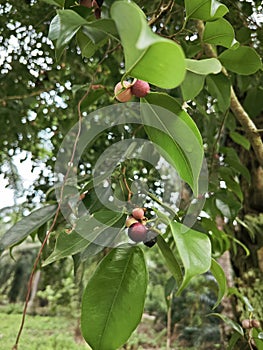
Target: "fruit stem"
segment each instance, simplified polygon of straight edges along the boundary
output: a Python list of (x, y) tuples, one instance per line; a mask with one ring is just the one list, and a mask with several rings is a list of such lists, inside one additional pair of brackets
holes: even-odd
[(149, 197), (160, 205), (170, 213), (176, 221), (180, 222), (180, 219), (176, 212), (174, 210), (164, 203), (158, 198), (156, 196), (149, 192), (145, 191), (145, 195), (146, 193)]

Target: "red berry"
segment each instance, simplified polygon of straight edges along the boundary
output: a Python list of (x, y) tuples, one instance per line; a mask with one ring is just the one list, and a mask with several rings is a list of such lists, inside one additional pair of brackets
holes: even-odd
[[(129, 82), (125, 81), (123, 81), (123, 86), (121, 82), (117, 83), (114, 89), (115, 98), (119, 101), (122, 102), (126, 102), (130, 101), (132, 97), (131, 88), (130, 89), (131, 84)], [(124, 89), (123, 87), (124, 85)]]
[(246, 319), (242, 320), (242, 326), (244, 329), (248, 329), (252, 328), (252, 323), (249, 319)]
[(132, 212), (132, 216), (136, 219), (139, 220), (143, 219), (144, 215), (144, 210), (141, 208), (136, 207), (138, 208), (134, 208)]
[(132, 94), (139, 98), (144, 97), (150, 92), (150, 87), (148, 83), (144, 81), (140, 80), (138, 80), (132, 85), (131, 90)]
[(135, 242), (140, 242), (144, 241), (147, 237), (147, 235), (148, 229), (142, 224), (138, 222), (130, 226), (128, 230), (128, 234), (129, 238)]
[(252, 322), (252, 326), (255, 328), (260, 328), (261, 324), (260, 325), (260, 321), (253, 319)]

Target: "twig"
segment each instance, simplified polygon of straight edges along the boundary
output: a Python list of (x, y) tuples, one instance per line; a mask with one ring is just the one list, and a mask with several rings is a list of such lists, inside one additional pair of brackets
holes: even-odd
[(149, 25), (153, 25), (162, 15), (168, 11), (170, 11), (173, 6), (174, 2), (174, 0), (170, 0), (168, 4), (165, 6), (161, 5), (163, 4), (163, 2), (162, 0), (156, 12), (148, 22)]
[(43, 241), (36, 258), (32, 269), (28, 283), (27, 293), (24, 307), (23, 314), (19, 330), (17, 334), (15, 345), (13, 346), (12, 350), (17, 350), (19, 342), (24, 326), (28, 305), (32, 288), (33, 279), (42, 254), (44, 248), (56, 224), (57, 220), (63, 200), (64, 188), (71, 169), (71, 165), (73, 164), (77, 146), (81, 132), (82, 124), (82, 118), (83, 118), (81, 110), (81, 105), (84, 100), (88, 95), (94, 83), (95, 78), (98, 72), (100, 64), (107, 58), (110, 46), (110, 40), (108, 46), (108, 47), (103, 57), (99, 63), (98, 62), (98, 67), (92, 76), (90, 84), (87, 90), (81, 99), (79, 100), (77, 108), (78, 112), (78, 129), (75, 141), (73, 147), (69, 164), (64, 178), (62, 183), (60, 195), (58, 202), (58, 206), (53, 220), (49, 229)]
[(20, 100), (35, 96), (39, 95), (44, 92), (48, 92), (54, 89), (54, 87), (53, 87), (49, 89), (44, 89), (36, 91), (33, 92), (29, 94), (19, 95), (15, 95), (7, 96), (3, 98), (0, 99), (0, 102), (4, 102), (8, 100)]
[[(239, 101), (232, 86), (231, 87), (230, 104), (230, 108), (236, 118), (240, 123), (244, 129), (249, 141), (250, 141), (251, 145), (254, 150), (256, 157), (261, 166), (263, 166), (263, 143), (258, 130), (256, 126), (245, 110)], [(203, 42), (203, 46), (207, 57), (212, 57), (217, 58), (217, 55), (213, 48), (210, 44), (204, 43)], [(202, 39), (204, 28), (204, 23), (198, 19), (197, 23), (197, 27), (200, 38)], [(227, 70), (223, 66), (222, 73), (228, 76)]]

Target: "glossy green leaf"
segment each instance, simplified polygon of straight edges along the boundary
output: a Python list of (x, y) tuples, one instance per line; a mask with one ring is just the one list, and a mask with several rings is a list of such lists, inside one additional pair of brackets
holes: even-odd
[(85, 34), (84, 34), (82, 30), (80, 30), (77, 32), (76, 39), (81, 51), (82, 57), (86, 57), (88, 58), (92, 56), (95, 52), (96, 50), (96, 46), (89, 37)]
[(71, 256), (81, 251), (87, 247), (90, 243), (90, 241), (84, 238), (75, 231), (70, 232), (72, 233), (67, 233), (63, 231), (59, 233), (56, 243), (55, 248), (51, 255), (42, 263), (42, 266), (45, 266), (56, 261), (66, 257)]
[(214, 309), (219, 305), (226, 293), (227, 289), (227, 284), (226, 277), (224, 271), (217, 261), (213, 259), (212, 260), (211, 269), (210, 267), (211, 272), (215, 278), (217, 282), (218, 286), (218, 295), (217, 300), (213, 308)]
[(191, 100), (195, 98), (200, 92), (203, 88), (205, 79), (205, 75), (196, 74), (190, 71), (187, 71), (185, 78), (181, 85), (181, 89), (184, 101)]
[(183, 280), (183, 276), (181, 268), (179, 262), (178, 262), (176, 257), (170, 247), (161, 235), (157, 235), (157, 241), (158, 247), (160, 250), (165, 260), (167, 266), (169, 270), (172, 274), (178, 286), (180, 286)]
[(228, 325), (231, 327), (242, 336), (244, 336), (244, 333), (242, 327), (237, 323), (232, 320), (228, 317), (222, 314), (215, 313), (211, 313), (207, 316), (213, 316), (217, 317), (221, 319)]
[(213, 20), (222, 17), (228, 12), (228, 8), (226, 6), (219, 2), (215, 0), (185, 0), (186, 15), (187, 19), (190, 18), (198, 19), (206, 21)]
[(27, 216), (23, 218), (14, 225), (1, 237), (0, 242), (0, 253), (2, 253), (5, 249), (10, 247), (18, 243), (24, 239), (49, 220), (54, 216), (57, 209), (57, 205), (48, 205), (34, 211)]
[(217, 75), (210, 75), (206, 77), (206, 81), (209, 93), (210, 93), (213, 98), (216, 98), (217, 102), (216, 101), (219, 110), (223, 113), (225, 113), (229, 107), (230, 105), (230, 96), (231, 92), (230, 89), (231, 85), (229, 79), (223, 74), (219, 74)]
[(220, 72), (222, 68), (220, 61), (215, 58), (211, 58), (207, 59), (199, 60), (190, 59), (186, 59), (186, 67), (188, 71), (201, 75), (216, 74)]
[(221, 55), (220, 53), (219, 59), (225, 68), (233, 72), (243, 75), (250, 75), (256, 73), (262, 66), (261, 60), (258, 54), (253, 48), (244, 46), (240, 46), (235, 50), (229, 49), (225, 50)]
[(97, 268), (94, 274), (88, 283), (83, 296), (81, 319), (81, 326), (83, 337), (93, 350), (115, 350), (119, 348), (126, 342), (141, 320), (144, 304), (148, 280), (147, 268), (142, 250), (137, 246), (124, 245), (113, 249), (101, 262)]
[(177, 86), (183, 81), (185, 73), (185, 60), (183, 51), (180, 46), (173, 41), (162, 37), (153, 33), (148, 25), (145, 15), (141, 9), (132, 1), (115, 1), (111, 8), (111, 15), (115, 22), (124, 49), (126, 73), (133, 77), (147, 81), (152, 84), (156, 85), (163, 88), (173, 88)]
[(176, 222), (172, 222), (170, 225), (174, 239), (176, 243), (176, 246), (184, 267), (184, 277), (183, 281), (178, 290), (177, 294), (181, 292), (187, 285), (193, 277), (206, 272), (210, 269), (211, 265), (211, 244), (209, 239), (206, 235), (202, 233), (189, 228), (180, 223)]
[[(114, 234), (108, 228), (113, 227), (121, 229), (124, 223), (123, 218), (124, 218), (123, 213), (118, 212), (114, 212), (110, 210), (101, 208), (99, 211), (95, 212), (91, 215), (85, 215), (78, 219), (76, 223), (75, 230), (80, 234), (86, 239), (97, 244), (102, 240), (101, 244), (103, 244), (104, 240), (108, 242), (108, 234), (110, 237)], [(104, 233), (105, 238), (101, 237), (101, 239), (99, 238), (102, 232), (106, 232)], [(115, 237), (113, 235), (112, 239), (113, 241)]]
[(236, 143), (240, 145), (246, 149), (247, 150), (251, 149), (250, 148), (250, 143), (248, 139), (244, 136), (239, 133), (238, 133), (234, 131), (233, 131), (229, 133), (230, 138)]
[(56, 42), (56, 55), (57, 59), (59, 59), (63, 51), (82, 25), (87, 24), (86, 20), (75, 12), (76, 11), (70, 10), (58, 10), (57, 12), (60, 20), (55, 23), (57, 28), (53, 27), (53, 31), (59, 31), (59, 35)]
[(193, 121), (187, 113), (183, 111), (175, 99), (166, 94), (158, 93), (150, 93), (142, 100), (141, 107), (141, 114), (143, 123), (148, 136), (157, 148), (160, 153), (177, 171), (182, 179), (188, 183), (196, 195), (198, 192), (198, 182), (203, 159), (203, 151), (202, 140), (198, 129)]
[(235, 35), (234, 30), (231, 24), (226, 20), (222, 18), (212, 22), (208, 22), (206, 23), (203, 35), (203, 40), (204, 42), (216, 45), (220, 45), (228, 48), (233, 47), (237, 47), (238, 45), (237, 41), (235, 39)]

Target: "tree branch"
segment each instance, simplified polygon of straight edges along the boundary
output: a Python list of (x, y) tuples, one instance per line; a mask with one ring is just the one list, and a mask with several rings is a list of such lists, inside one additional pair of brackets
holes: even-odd
[(35, 96), (39, 95), (44, 92), (48, 92), (54, 89), (54, 85), (53, 87), (48, 89), (44, 89), (32, 92), (32, 93), (21, 95), (14, 95), (6, 96), (0, 99), (0, 102), (4, 102), (8, 100), (20, 100)]
[[(257, 159), (261, 166), (263, 166), (263, 143), (259, 131), (254, 123), (239, 101), (232, 86), (231, 85), (230, 106), (231, 110), (236, 118), (243, 127), (248, 139), (249, 140), (254, 151)], [(203, 43), (204, 53), (205, 51), (206, 56), (212, 58), (212, 57), (217, 58), (217, 55), (211, 44)], [(204, 27), (204, 23), (198, 19), (197, 24), (198, 33), (201, 40), (203, 35)], [(227, 70), (223, 66), (222, 71), (227, 77), (228, 75)]]

